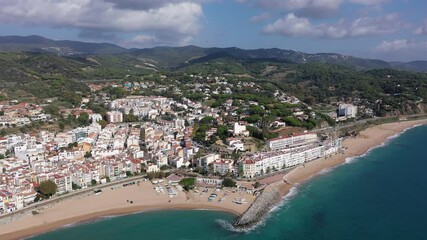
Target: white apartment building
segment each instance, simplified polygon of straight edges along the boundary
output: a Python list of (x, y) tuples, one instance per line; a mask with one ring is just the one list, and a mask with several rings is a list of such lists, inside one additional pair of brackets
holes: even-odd
[(228, 173), (232, 173), (233, 169), (233, 160), (227, 159), (223, 159), (225, 160), (217, 160), (213, 162), (214, 172), (220, 174), (220, 175), (224, 175)]
[(200, 158), (198, 164), (199, 166), (203, 166), (205, 167), (212, 163), (216, 160), (219, 160), (220, 159), (220, 155), (218, 154), (210, 154)]
[(123, 122), (123, 114), (121, 112), (117, 111), (111, 111), (106, 113), (107, 115), (107, 121), (111, 123), (119, 123)]
[(246, 126), (247, 125), (240, 125), (240, 123), (239, 122), (235, 122), (233, 127), (233, 131), (235, 135), (238, 135), (249, 136), (249, 131), (247, 131)]
[(289, 151), (271, 152), (263, 153), (254, 157), (250, 157), (243, 161), (243, 168), (244, 176), (248, 178), (259, 176), (266, 174), (269, 170), (286, 168), (302, 164), (309, 161), (325, 156), (325, 146), (317, 146), (319, 147), (312, 148), (302, 151)]
[(340, 104), (338, 108), (338, 116), (341, 117), (351, 118), (355, 118), (357, 113), (357, 106), (355, 106), (351, 104)]
[(287, 137), (283, 137), (271, 139), (267, 141), (267, 146), (273, 151), (282, 149), (291, 148), (295, 147), (309, 144), (317, 142), (318, 140), (317, 134), (313, 133), (301, 133), (303, 134), (294, 135)]

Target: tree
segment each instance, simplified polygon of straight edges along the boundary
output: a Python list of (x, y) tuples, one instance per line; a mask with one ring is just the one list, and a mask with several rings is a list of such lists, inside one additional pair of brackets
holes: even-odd
[(73, 182), (72, 183), (72, 189), (75, 190), (81, 189), (82, 188)]
[(171, 168), (167, 165), (162, 165), (160, 168), (160, 170), (167, 170)]
[(63, 131), (65, 127), (65, 125), (61, 120), (58, 124), (60, 131)]
[(130, 171), (126, 171), (126, 176), (129, 177), (133, 176), (132, 172)]
[(111, 182), (110, 178), (107, 176), (105, 176), (106, 181), (107, 183)]
[(123, 121), (126, 122), (137, 122), (139, 121), (138, 117), (131, 112), (128, 114), (124, 114), (123, 117)]
[(84, 156), (85, 158), (89, 158), (92, 157), (91, 151), (87, 151), (89, 152), (86, 152)]
[(260, 187), (261, 185), (257, 180), (254, 185), (255, 190), (256, 189)]
[(100, 124), (102, 128), (105, 128), (108, 123), (108, 122), (102, 119), (103, 120), (98, 121), (98, 124)]
[(225, 187), (236, 187), (236, 182), (233, 180), (229, 178), (225, 178), (222, 183), (222, 186)]
[(185, 191), (188, 191), (194, 188), (195, 187), (196, 179), (194, 178), (185, 178), (181, 180), (180, 180), (179, 184), (182, 186)]
[(0, 154), (0, 159), (4, 159), (5, 157), (5, 155), (4, 154)]
[(59, 114), (59, 106), (58, 108), (57, 104), (53, 103), (51, 104), (50, 104), (44, 107), (44, 112), (48, 114), (51, 114), (53, 116), (58, 116)]
[(82, 124), (83, 126), (89, 124), (89, 117), (88, 113), (84, 112), (80, 114), (78, 118), (79, 119), (77, 119), (81, 126)]
[(37, 188), (37, 191), (41, 194), (48, 198), (52, 196), (56, 193), (57, 189), (57, 187), (56, 183), (51, 180), (46, 180), (48, 181), (42, 181)]
[(97, 181), (94, 179), (91, 180), (91, 185), (93, 186), (97, 184)]
[(217, 128), (217, 133), (218, 137), (222, 140), (224, 140), (228, 137), (229, 137), (228, 127), (227, 129), (227, 127), (223, 125), (219, 125)]

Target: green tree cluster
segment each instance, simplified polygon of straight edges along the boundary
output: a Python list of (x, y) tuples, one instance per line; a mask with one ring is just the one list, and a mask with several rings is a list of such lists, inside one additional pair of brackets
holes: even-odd
[(194, 178), (185, 178), (181, 180), (180, 180), (179, 184), (182, 186), (185, 191), (190, 191), (188, 190), (194, 189), (196, 183), (196, 179)]

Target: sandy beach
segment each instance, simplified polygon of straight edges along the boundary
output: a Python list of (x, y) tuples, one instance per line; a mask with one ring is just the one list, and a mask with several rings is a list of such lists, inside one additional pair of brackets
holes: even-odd
[[(206, 198), (215, 190), (211, 190), (203, 195), (194, 192), (186, 193), (179, 191), (178, 195), (171, 198), (165, 193), (159, 193), (154, 190), (154, 185), (150, 182), (143, 182), (134, 185), (112, 189), (108, 188), (103, 189), (103, 193), (80, 198), (65, 200), (49, 208), (40, 211), (38, 215), (27, 215), (17, 220), (0, 226), (0, 239), (19, 239), (52, 230), (68, 224), (83, 222), (106, 216), (126, 214), (142, 211), (166, 209), (209, 209), (228, 212), (238, 215), (244, 212), (256, 198), (251, 195), (237, 192), (230, 192), (225, 201), (221, 202), (217, 201), (225, 194), (226, 190), (217, 193), (219, 197), (210, 203)], [(328, 158), (319, 159), (293, 169), (283, 177), (287, 183), (282, 180), (269, 185), (267, 189), (276, 188), (284, 197), (292, 187), (303, 182), (322, 171), (344, 163), (347, 158), (364, 154), (371, 148), (382, 144), (390, 137), (416, 125), (427, 124), (427, 120), (420, 120), (385, 124), (363, 130), (357, 137), (346, 139), (343, 144), (347, 149), (343, 152)], [(237, 205), (231, 201), (235, 198), (246, 198), (248, 204)]]
[(340, 153), (327, 158), (322, 158), (308, 163), (303, 166), (299, 166), (288, 173), (282, 178), (287, 182), (280, 181), (270, 185), (269, 188), (276, 188), (282, 196), (284, 196), (289, 193), (290, 189), (296, 185), (301, 184), (322, 171), (326, 169), (329, 169), (344, 163), (346, 159), (362, 155), (371, 149), (384, 143), (391, 137), (402, 132), (406, 129), (419, 125), (423, 125), (427, 124), (427, 120), (415, 120), (417, 121), (412, 121), (389, 123), (372, 127), (364, 130), (359, 133), (357, 137), (348, 138), (344, 140), (343, 145), (345, 149), (343, 153)]
[[(164, 186), (167, 182), (160, 183), (165, 192), (158, 192), (154, 189), (158, 184), (154, 184), (149, 181), (145, 181), (138, 184), (124, 187), (120, 185), (112, 190), (111, 187), (103, 188), (101, 194), (88, 196), (74, 199), (68, 199), (56, 204), (49, 208), (42, 210), (36, 215), (27, 215), (15, 221), (0, 226), (0, 239), (18, 239), (58, 228), (65, 225), (92, 220), (100, 217), (126, 214), (144, 211), (170, 209), (207, 209), (228, 212), (238, 215), (244, 212), (251, 203), (255, 200), (254, 196), (245, 193), (228, 191), (228, 195), (224, 201), (220, 202), (218, 200), (223, 197), (228, 190), (224, 189), (218, 192), (213, 189), (209, 189), (208, 193), (202, 193), (203, 188), (199, 188), (200, 193), (178, 191), (178, 195), (170, 198)], [(232, 202), (234, 198), (245, 198), (248, 203), (239, 205)], [(219, 196), (209, 203), (208, 199), (209, 195), (214, 192)]]

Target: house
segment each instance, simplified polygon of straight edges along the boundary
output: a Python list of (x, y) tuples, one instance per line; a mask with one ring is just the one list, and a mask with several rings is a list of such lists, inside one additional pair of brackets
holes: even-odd
[(153, 172), (159, 172), (160, 170), (158, 166), (154, 164), (150, 163), (149, 163), (146, 168), (146, 172), (148, 173)]
[(196, 184), (197, 186), (210, 187), (220, 187), (222, 184), (223, 179), (211, 178), (203, 178), (197, 177), (196, 180)]
[(219, 174), (221, 175), (225, 175), (228, 173), (233, 173), (233, 162), (235, 161), (228, 159), (220, 159), (222, 160), (217, 160), (213, 162), (214, 172)]
[(165, 178), (167, 179), (169, 184), (174, 185), (180, 184), (179, 183), (184, 177), (174, 174), (172, 174), (169, 176)]

